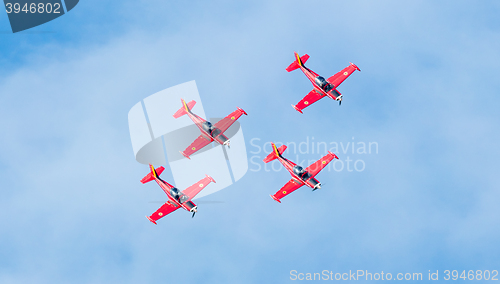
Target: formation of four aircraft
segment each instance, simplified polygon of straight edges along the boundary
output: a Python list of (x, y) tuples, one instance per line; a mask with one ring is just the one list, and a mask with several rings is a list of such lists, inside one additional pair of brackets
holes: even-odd
[[(299, 68), (306, 75), (313, 85), (313, 90), (308, 93), (302, 100), (292, 107), (301, 113), (303, 109), (324, 97), (328, 97), (339, 102), (339, 106), (342, 101), (342, 95), (338, 92), (337, 87), (356, 70), (361, 71), (353, 62), (341, 71), (325, 80), (325, 79), (303, 65), (309, 59), (309, 55), (305, 54), (301, 57), (295, 52), (295, 61), (285, 69), (290, 72)], [(140, 182), (145, 183), (155, 180), (170, 199), (151, 215), (146, 218), (156, 225), (156, 221), (181, 208), (193, 213), (193, 218), (197, 210), (197, 206), (192, 202), (193, 198), (211, 182), (216, 182), (213, 178), (208, 176), (182, 191), (181, 191), (158, 176), (164, 171), (164, 167), (155, 168), (150, 164), (150, 173), (143, 178)], [(278, 159), (290, 173), (292, 177), (286, 184), (271, 197), (281, 204), (281, 199), (304, 185), (308, 186), (314, 190), (321, 188), (321, 183), (314, 177), (334, 159), (339, 158), (333, 153), (328, 150), (328, 154), (306, 168), (304, 168), (281, 156), (288, 146), (284, 145), (278, 147), (272, 142), (273, 151), (264, 159), (265, 163)], [(191, 155), (214, 141), (222, 145), (230, 146), (229, 138), (224, 135), (225, 131), (238, 119), (244, 114), (248, 115), (243, 109), (239, 108), (214, 125), (190, 111), (196, 103), (194, 100), (187, 103), (181, 98), (183, 106), (173, 115), (176, 119), (186, 115), (197, 125), (201, 133), (181, 154), (189, 159)]]

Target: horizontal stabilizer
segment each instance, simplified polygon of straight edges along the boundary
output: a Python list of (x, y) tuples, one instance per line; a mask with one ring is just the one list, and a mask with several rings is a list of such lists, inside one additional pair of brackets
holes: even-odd
[(274, 143), (271, 143), (273, 148), (273, 152), (268, 155), (263, 161), (266, 163), (267, 163), (276, 159), (277, 157), (278, 159), (278, 155), (281, 156), (281, 155), (287, 148), (287, 146), (285, 145), (283, 145), (278, 148), (276, 146)]
[(306, 54), (301, 57), (300, 58), (296, 52), (295, 54), (296, 60), (285, 69), (289, 72), (290, 72), (297, 69), (301, 66), (304, 66), (305, 62), (309, 59), (309, 55)]
[(183, 105), (173, 116), (174, 118), (178, 118), (184, 115), (193, 108), (196, 103), (194, 100), (193, 100), (188, 103), (187, 103), (182, 99), (181, 98)]
[(141, 183), (145, 184), (146, 183), (154, 180), (156, 175), (157, 178), (164, 170), (164, 167), (162, 166), (156, 169), (151, 165), (150, 164), (151, 172), (146, 175), (142, 180), (141, 178)]

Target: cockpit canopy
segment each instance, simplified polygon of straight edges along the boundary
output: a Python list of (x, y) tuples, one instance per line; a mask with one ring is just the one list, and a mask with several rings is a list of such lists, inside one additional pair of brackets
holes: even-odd
[(297, 165), (293, 167), (293, 172), (303, 180), (306, 180), (312, 176), (304, 169), (301, 166)]
[(208, 121), (205, 121), (201, 124), (203, 129), (207, 132), (213, 137), (217, 137), (221, 132), (220, 129), (219, 129), (213, 125), (213, 124)]
[(318, 86), (322, 88), (327, 84), (329, 83), (321, 76), (319, 76), (315, 78), (315, 81)]
[(180, 203), (182, 204), (183, 203), (189, 199), (190, 198), (176, 188), (175, 187), (170, 190), (170, 192), (171, 196), (175, 199)]
[(213, 125), (209, 122), (208, 121), (204, 121), (202, 124), (202, 128), (206, 131), (210, 133), (211, 133), (212, 129), (213, 129)]
[(315, 78), (315, 81), (318, 86), (326, 92), (328, 92), (334, 88), (333, 85), (329, 84), (323, 77), (319, 76)]
[(298, 175), (300, 176), (301, 175), (306, 171), (301, 167), (302, 166), (297, 165), (293, 167), (293, 172)]

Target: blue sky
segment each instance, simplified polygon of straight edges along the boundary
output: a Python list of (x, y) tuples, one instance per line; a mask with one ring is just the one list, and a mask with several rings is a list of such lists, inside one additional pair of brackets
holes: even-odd
[[(82, 1), (66, 15), (29, 31), (11, 34), (6, 13), (0, 13), (0, 181), (0, 283), (245, 283), (290, 281), (290, 270), (305, 272), (364, 270), (391, 273), (421, 272), (426, 280), (428, 270), (470, 270), (499, 270), (500, 198), (497, 161), (499, 157), (498, 141), (500, 76), (500, 4), (492, 0), (472, 4), (467, 1), (257, 1), (196, 1), (178, 4), (167, 1), (88, 1)], [(128, 132), (127, 113), (134, 104), (157, 91), (195, 79), (208, 117), (216, 117), (241, 107), (249, 114), (241, 122), (249, 152), (251, 139), (300, 143), (308, 138), (328, 142), (378, 142), (379, 153), (367, 154), (337, 153), (340, 159), (364, 160), (365, 171), (322, 172), (317, 178), (325, 185), (313, 193), (305, 187), (277, 203), (270, 198), (290, 177), (286, 172), (250, 171), (235, 184), (206, 198), (224, 203), (202, 205), (195, 219), (185, 212), (175, 212), (154, 226), (143, 217), (157, 209), (150, 201), (165, 198), (155, 184), (142, 185), (139, 181), (148, 169), (135, 161)], [(285, 69), (293, 60), (293, 50), (311, 55), (307, 67), (324, 76), (331, 76), (353, 61), (361, 68), (338, 88), (345, 98), (341, 107), (326, 98), (306, 109), (303, 116), (290, 107), (310, 91), (311, 85), (301, 72), (286, 73)], [(316, 160), (324, 153), (302, 154), (299, 159)]]

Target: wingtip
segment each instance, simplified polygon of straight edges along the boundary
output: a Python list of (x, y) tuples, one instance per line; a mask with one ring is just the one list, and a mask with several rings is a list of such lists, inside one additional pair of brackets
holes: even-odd
[(148, 216), (146, 216), (147, 219), (156, 225), (158, 224), (153, 220), (153, 219)]
[(281, 203), (281, 201), (273, 195), (270, 195), (270, 197), (279, 203)]
[(292, 104), (291, 106), (297, 111), (301, 113), (302, 115), (303, 113), (300, 109), (296, 107), (297, 106)]
[(207, 175), (205, 176), (210, 179), (210, 181), (214, 182), (215, 184), (216, 182), (211, 176)]
[(329, 151), (327, 152), (332, 155), (333, 155), (333, 158), (339, 159), (337, 155)]
[(183, 156), (189, 159), (191, 158), (182, 151), (179, 151)]
[(356, 70), (361, 71), (359, 67), (355, 64), (351, 62), (350, 63)]
[(242, 109), (238, 107), (236, 108), (241, 111), (243, 114), (247, 115), (247, 113)]

